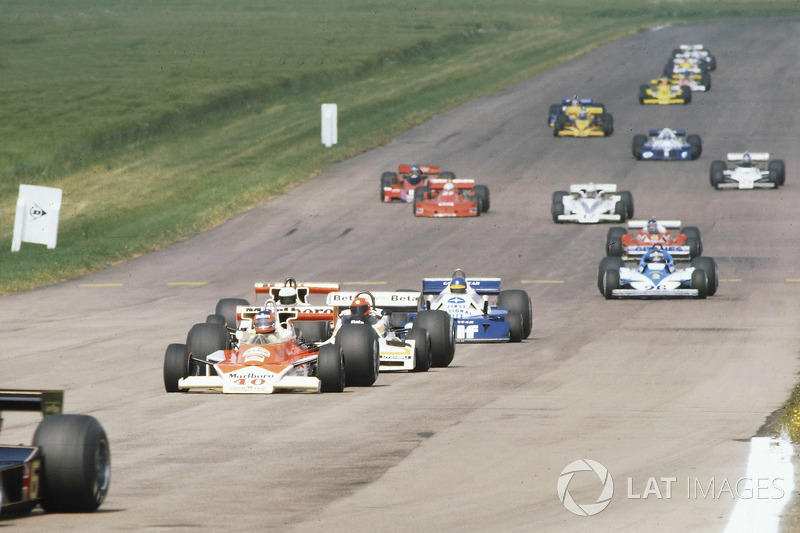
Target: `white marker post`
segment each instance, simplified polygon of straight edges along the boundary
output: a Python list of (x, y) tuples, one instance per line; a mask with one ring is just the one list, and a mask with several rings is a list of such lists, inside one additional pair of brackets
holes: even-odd
[(337, 144), (338, 140), (338, 131), (337, 127), (338, 113), (337, 104), (322, 104), (321, 109), (321, 130), (322, 142), (325, 146), (330, 148), (333, 144)]
[(20, 184), (11, 251), (16, 252), (20, 250), (22, 242), (26, 242), (46, 245), (49, 250), (56, 247), (59, 219), (62, 197), (62, 189)]

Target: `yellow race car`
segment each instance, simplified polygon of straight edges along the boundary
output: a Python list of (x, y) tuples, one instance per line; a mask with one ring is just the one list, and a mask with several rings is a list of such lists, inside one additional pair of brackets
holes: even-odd
[(600, 106), (584, 105), (579, 103), (578, 105), (568, 105), (560, 109), (553, 124), (553, 136), (591, 137), (596, 136), (610, 136), (614, 130), (613, 116)]
[(642, 104), (658, 104), (662, 105), (679, 104), (687, 104), (691, 102), (692, 96), (691, 88), (685, 85), (674, 84), (671, 78), (664, 77), (651, 80), (650, 85), (641, 85), (639, 92), (639, 102)]

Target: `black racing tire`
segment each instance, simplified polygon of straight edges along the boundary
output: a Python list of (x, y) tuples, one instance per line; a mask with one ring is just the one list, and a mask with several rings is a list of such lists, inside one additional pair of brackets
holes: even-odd
[(682, 86), (681, 89), (681, 97), (684, 101), (684, 105), (691, 103), (692, 99), (692, 92), (690, 88), (686, 86)]
[(628, 191), (619, 191), (619, 195), (626, 206), (626, 213), (628, 218), (634, 218), (634, 205), (632, 193)]
[(416, 315), (413, 321), (413, 328), (421, 328), (427, 330), (430, 336), (431, 342), (431, 350), (432, 366), (437, 367), (446, 367), (451, 363), (454, 357), (455, 347), (455, 326), (452, 318), (446, 311), (438, 310), (423, 310)]
[(555, 223), (561, 223), (558, 217), (564, 214), (564, 209), (563, 198), (569, 194), (567, 191), (555, 191), (552, 196), (551, 213), (552, 218)]
[(554, 191), (552, 195), (552, 202), (555, 203), (563, 203), (563, 199), (564, 197), (569, 195), (570, 194), (566, 191)]
[(650, 86), (646, 85), (640, 85), (639, 91), (639, 95), (638, 97), (640, 104), (645, 104), (644, 100), (649, 96), (647, 92)]
[(488, 212), (490, 208), (490, 195), (488, 186), (484, 185), (475, 185), (473, 189), (476, 196), (480, 201), (481, 207), (481, 212)]
[(444, 179), (451, 180), (456, 179), (456, 176), (454, 172), (450, 171), (443, 171), (438, 175), (439, 179)]
[(614, 214), (620, 215), (620, 222), (625, 222), (628, 218), (627, 208), (626, 203), (622, 200), (616, 202), (614, 210)]
[(429, 333), (423, 328), (413, 328), (408, 332), (407, 339), (415, 341), (415, 365), (412, 372), (425, 372), (429, 370), (432, 364), (431, 343), (431, 338)]
[(606, 299), (613, 299), (613, 290), (620, 288), (620, 275), (619, 270), (608, 269), (604, 274), (603, 279), (603, 288), (601, 292)]
[(709, 54), (707, 57), (708, 70), (712, 71), (716, 70), (717, 66), (716, 57)]
[(602, 126), (603, 132), (605, 136), (611, 136), (614, 132), (614, 123), (613, 114), (605, 112), (601, 114)]
[[(409, 313), (401, 312), (392, 312), (389, 319), (389, 323), (391, 327), (400, 328), (405, 326), (409, 321), (408, 317)], [(408, 291), (411, 292), (420, 292), (418, 291)]]
[(223, 350), (227, 348), (229, 337), (227, 330), (222, 324), (208, 323), (199, 323), (192, 326), (187, 336), (186, 344), (193, 357), (203, 359), (208, 355), (218, 350)]
[(417, 202), (426, 200), (429, 194), (430, 190), (428, 186), (418, 186), (414, 191), (414, 198), (412, 204), (413, 212), (416, 217), (417, 210)]
[(719, 284), (719, 280), (717, 274), (716, 262), (713, 258), (707, 257), (696, 257), (691, 260), (691, 266), (697, 269), (704, 270), (708, 280), (707, 287), (707, 292), (708, 296), (712, 296), (716, 294)]
[(249, 302), (245, 299), (239, 298), (225, 298), (219, 300), (215, 308), (215, 314), (222, 315), (225, 319), (225, 323), (232, 328), (237, 328), (236, 319), (236, 306), (250, 306)]
[(509, 290), (504, 290), (499, 293), (497, 299), (497, 305), (507, 310), (512, 313), (519, 314), (522, 318), (523, 322), (522, 339), (527, 339), (531, 333), (532, 327), (532, 305), (530, 297), (526, 291), (519, 289), (513, 289)]
[(643, 134), (635, 134), (632, 143), (632, 154), (635, 159), (640, 160), (643, 158), (644, 145), (647, 141), (647, 136)]
[(553, 136), (558, 136), (559, 131), (563, 130), (568, 120), (567, 115), (560, 111), (556, 117), (553, 128)]
[(774, 183), (777, 183), (778, 186), (783, 186), (785, 182), (785, 164), (783, 160), (778, 159), (768, 162), (768, 169), (770, 173), (770, 176)]
[(302, 335), (302, 340), (307, 343), (323, 342), (329, 339), (332, 333), (330, 322), (322, 320), (306, 321), (293, 320), (292, 323), (295, 333), (299, 339)]
[(369, 324), (343, 324), (337, 333), (334, 345), (340, 346), (343, 352), (345, 366), (346, 386), (370, 386), (377, 380), (379, 369), (379, 349), (377, 333)]
[(33, 444), (41, 449), (42, 457), (42, 468), (41, 483), (42, 497), (41, 504), (46, 512), (78, 513), (93, 512), (101, 505), (105, 498), (110, 483), (111, 467), (109, 442), (104, 429), (93, 416), (74, 414), (58, 414), (45, 417), (37, 428), (33, 438)]
[(689, 248), (689, 257), (692, 258), (699, 256), (701, 252), (699, 242), (694, 238), (687, 238), (685, 243)]
[(562, 106), (559, 104), (551, 104), (549, 108), (547, 119), (547, 125), (551, 128), (554, 124), (555, 118), (558, 114)]
[(707, 92), (711, 90), (712, 83), (710, 73), (707, 71), (703, 71), (701, 74), (701, 79), (699, 80), (700, 84), (701, 85), (705, 86), (706, 93)]
[[(164, 358), (163, 377), (166, 392), (170, 393), (182, 391), (178, 387), (178, 380), (189, 376), (192, 371), (193, 365), (190, 361), (190, 353), (187, 344), (180, 344), (175, 343), (168, 345)], [(185, 389), (181, 392), (187, 392)]]
[(697, 253), (691, 256), (692, 258), (696, 256), (701, 256), (703, 251), (703, 242), (701, 236), (700, 230), (696, 227), (692, 226), (688, 226), (681, 229), (680, 232), (686, 236), (688, 244), (689, 239), (693, 239), (697, 241), (698, 245)]
[(598, 267), (598, 281), (597, 283), (600, 293), (603, 294), (603, 281), (604, 273), (609, 269), (618, 271), (624, 264), (623, 260), (619, 257), (615, 256), (607, 256), (600, 260)]
[(317, 358), (317, 376), (320, 381), (320, 392), (342, 392), (346, 383), (346, 373), (345, 362), (342, 348), (335, 344), (326, 344), (320, 347)]
[(706, 274), (704, 270), (700, 269), (696, 269), (692, 272), (691, 281), (691, 288), (697, 289), (698, 293), (697, 297), (700, 299), (705, 299), (708, 295), (708, 279)]
[(691, 134), (687, 136), (687, 142), (690, 146), (691, 150), (691, 159), (694, 160), (698, 159), (702, 153), (702, 141), (700, 136), (695, 134)]
[(384, 188), (392, 186), (393, 181), (397, 179), (397, 174), (394, 172), (383, 172), (380, 179), (380, 200), (384, 201), (385, 196), (384, 195)]
[(610, 256), (621, 257), (624, 251), (624, 247), (622, 241), (622, 237), (627, 234), (627, 228), (617, 226), (609, 228), (606, 238), (606, 253)]
[(206, 318), (205, 322), (208, 323), (220, 324), (225, 325), (226, 321), (224, 316), (219, 314), (209, 314)]
[(504, 320), (509, 323), (509, 341), (514, 343), (523, 341), (524, 336), (524, 329), (523, 318), (519, 313), (513, 312), (508, 312)]
[(719, 189), (721, 184), (724, 182), (724, 172), (727, 168), (725, 161), (719, 160), (713, 160), (710, 166), (710, 182), (713, 187)]

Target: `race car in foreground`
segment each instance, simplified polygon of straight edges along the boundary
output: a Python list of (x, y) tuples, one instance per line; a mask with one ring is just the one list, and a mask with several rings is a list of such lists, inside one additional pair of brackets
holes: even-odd
[(649, 85), (641, 85), (639, 92), (639, 102), (642, 104), (657, 104), (661, 105), (682, 104), (687, 104), (691, 102), (692, 98), (692, 92), (690, 87), (673, 84), (671, 78), (664, 77), (651, 80)]
[[(687, 226), (674, 233), (669, 230), (681, 228), (681, 220), (658, 220), (652, 218), (648, 220), (629, 220), (626, 227), (615, 227), (609, 228), (606, 238), (606, 255), (620, 257), (624, 260), (634, 260), (639, 258), (657, 245), (670, 254), (674, 260), (689, 260), (702, 254), (702, 242), (699, 228), (692, 226)], [(629, 230), (637, 230), (631, 234)]]
[(681, 44), (678, 48), (674, 49), (672, 53), (673, 58), (692, 58), (702, 60), (707, 66), (709, 71), (714, 71), (717, 66), (716, 59), (704, 45), (700, 44)]
[(671, 255), (659, 245), (655, 245), (641, 257), (637, 267), (626, 267), (621, 257), (607, 256), (601, 260), (598, 269), (598, 289), (606, 299), (631, 297), (650, 298), (675, 297), (690, 297), (703, 299), (716, 293), (718, 283), (715, 260), (707, 257), (694, 257), (689, 268), (677, 268)]
[(613, 115), (605, 110), (605, 106), (592, 104), (588, 105), (583, 104), (578, 101), (572, 101), (567, 105), (558, 108), (553, 124), (553, 135), (559, 137), (569, 136), (574, 137), (587, 137), (610, 136), (614, 131), (614, 124)]
[(555, 191), (552, 196), (551, 215), (555, 223), (571, 222), (584, 223), (613, 222), (624, 222), (634, 214), (634, 208), (632, 194), (628, 191), (617, 191), (617, 186), (613, 184), (600, 184), (589, 183), (571, 185), (569, 191)]
[(490, 206), (489, 188), (484, 185), (476, 185), (474, 180), (468, 179), (430, 179), (427, 185), (417, 188), (413, 202), (413, 212), (416, 217), (468, 217), (479, 216), (483, 213), (488, 211)]
[(710, 168), (710, 184), (717, 189), (729, 188), (740, 189), (769, 188), (777, 188), (785, 183), (785, 164), (781, 159), (770, 160), (770, 154), (766, 152), (746, 152), (742, 153), (727, 153), (727, 162), (735, 165), (729, 169), (726, 161), (718, 160), (712, 161)]
[(640, 134), (634, 135), (632, 143), (632, 154), (638, 160), (695, 160), (699, 158), (702, 152), (702, 142), (700, 136), (695, 134), (687, 134), (686, 130), (667, 128), (659, 129), (650, 129), (648, 135)]
[[(500, 290), (501, 282), (500, 278), (467, 278), (463, 270), (457, 269), (450, 278), (424, 278), (422, 293), (424, 299), (420, 304), (421, 313), (435, 310), (447, 312), (455, 321), (455, 337), (457, 342), (518, 342), (529, 337), (532, 326), (532, 310), (530, 296), (523, 290)], [(496, 304), (489, 304), (489, 296), (496, 296)]]
[[(455, 336), (452, 318), (443, 311), (424, 311), (417, 313), (420, 294), (412, 291), (380, 292), (361, 291), (357, 292), (334, 292), (329, 294), (327, 301), (334, 308), (337, 319), (330, 342), (337, 342), (340, 335), (354, 324), (365, 324), (374, 329), (377, 336), (380, 366), (379, 371), (426, 371), (431, 367), (446, 367), (452, 362), (455, 348)], [(409, 314), (413, 314), (413, 320), (408, 319)]]
[(387, 171), (382, 173), (380, 180), (381, 184), (381, 200), (386, 203), (394, 201), (413, 202), (415, 191), (418, 187), (427, 185), (430, 178), (455, 179), (455, 174), (451, 172), (442, 172), (440, 166), (400, 164), (396, 172)]
[[(335, 343), (326, 343), (331, 323), (298, 311), (282, 310), (283, 323), (279, 319), (278, 305), (272, 300), (267, 300), (263, 306), (238, 305), (235, 309), (235, 327), (212, 319), (221, 315), (211, 315), (205, 323), (195, 324), (188, 333), (185, 344), (169, 344), (165, 354), (163, 374), (166, 392), (183, 392), (193, 389), (212, 389), (226, 393), (265, 394), (282, 391), (341, 392), (345, 386), (371, 386), (378, 376), (378, 341), (374, 329), (365, 325), (356, 325), (339, 334)], [(317, 325), (313, 334), (296, 326), (303, 321)]]
[(0, 411), (41, 412), (44, 417), (34, 433), (32, 445), (0, 445), (0, 501), (3, 515), (16, 515), (28, 513), (38, 504), (47, 512), (83, 513), (95, 511), (104, 501), (110, 482), (110, 447), (105, 431), (94, 417), (86, 415), (62, 414), (64, 392), (59, 390), (26, 390), (0, 389)]

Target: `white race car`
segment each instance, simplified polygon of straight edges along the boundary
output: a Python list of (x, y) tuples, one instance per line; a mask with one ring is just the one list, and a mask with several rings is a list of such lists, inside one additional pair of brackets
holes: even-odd
[(710, 168), (710, 182), (712, 186), (718, 189), (728, 188), (741, 189), (768, 188), (777, 188), (785, 183), (785, 166), (782, 160), (770, 160), (770, 154), (766, 152), (746, 152), (742, 153), (727, 153), (727, 162), (735, 164), (730, 170), (725, 161), (719, 160), (712, 161)]
[(703, 44), (681, 44), (679, 47), (673, 50), (672, 54), (674, 58), (696, 58), (701, 59), (707, 63), (708, 70), (712, 71), (716, 69), (716, 60), (715, 56), (711, 55), (708, 49), (705, 48)]
[[(357, 292), (333, 292), (327, 295), (327, 303), (333, 307), (336, 318), (333, 334), (328, 342), (341, 344), (342, 331), (350, 327), (368, 324), (376, 331), (379, 351), (380, 371), (427, 371), (431, 366), (446, 367), (452, 360), (455, 348), (455, 337), (453, 320), (446, 312), (431, 310), (417, 313), (412, 322), (401, 325), (394, 324), (407, 322), (401, 318), (417, 311), (421, 293), (412, 291), (380, 292), (361, 291)], [(400, 315), (400, 320), (392, 319), (392, 313)]]
[(617, 191), (617, 186), (613, 184), (600, 184), (588, 183), (571, 185), (569, 191), (557, 191), (553, 193), (551, 211), (554, 223), (572, 222), (583, 223), (616, 222), (624, 222), (635, 214), (632, 195), (629, 191)]

